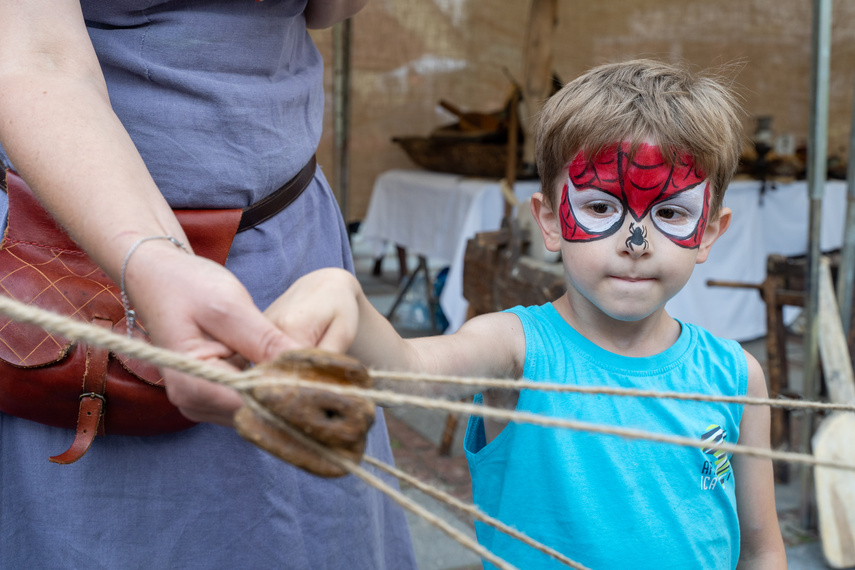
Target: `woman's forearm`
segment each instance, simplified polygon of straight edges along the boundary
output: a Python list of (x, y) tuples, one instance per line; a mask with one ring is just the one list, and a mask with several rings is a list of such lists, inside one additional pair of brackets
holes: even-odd
[(113, 278), (117, 279), (123, 257), (134, 241), (146, 235), (170, 234), (185, 242), (182, 231), (156, 186), (128, 134), (112, 110), (104, 81), (81, 19), (82, 33), (67, 22), (60, 25), (58, 34), (67, 40), (62, 46), (43, 31), (19, 28), (0, 42), (5, 58), (0, 64), (0, 141), (14, 166), (54, 216)]
[(115, 280), (124, 254), (135, 240), (146, 235), (171, 234), (185, 242), (178, 224), (147, 171), (132, 142), (107, 104), (89, 90), (56, 78), (18, 77), (14, 87), (0, 87), (0, 107), (3, 111), (0, 139), (14, 166), (56, 218)]

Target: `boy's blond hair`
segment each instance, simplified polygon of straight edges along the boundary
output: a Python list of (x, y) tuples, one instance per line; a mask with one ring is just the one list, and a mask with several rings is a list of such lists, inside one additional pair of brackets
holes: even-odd
[(688, 153), (709, 179), (711, 193), (710, 216), (714, 219), (721, 206), (724, 193), (737, 167), (742, 143), (741, 110), (734, 96), (720, 79), (692, 72), (685, 65), (674, 65), (651, 60), (635, 60), (596, 67), (566, 85), (546, 102), (539, 115), (535, 134), (536, 160), (547, 204), (554, 209), (556, 185), (566, 177), (566, 165), (582, 150), (590, 157), (614, 143), (630, 141), (633, 150), (642, 142), (656, 143), (669, 161), (673, 152)]

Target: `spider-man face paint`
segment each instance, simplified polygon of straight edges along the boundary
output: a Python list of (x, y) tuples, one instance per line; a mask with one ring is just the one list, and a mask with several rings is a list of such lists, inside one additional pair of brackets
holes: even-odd
[(563, 238), (569, 241), (589, 241), (607, 237), (622, 227), (627, 211), (637, 223), (650, 214), (654, 226), (677, 245), (688, 248), (698, 248), (708, 219), (709, 197), (709, 183), (705, 181), (706, 176), (696, 168), (689, 156), (676, 156), (671, 166), (666, 162), (657, 146), (641, 144), (632, 160), (628, 159), (629, 143), (622, 143), (603, 151), (592, 160), (580, 152), (568, 166), (568, 180), (563, 189), (559, 211)]

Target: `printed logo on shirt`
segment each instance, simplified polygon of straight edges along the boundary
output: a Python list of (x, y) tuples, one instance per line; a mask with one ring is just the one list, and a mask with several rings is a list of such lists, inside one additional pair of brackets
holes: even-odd
[[(703, 462), (701, 469), (700, 485), (702, 490), (714, 490), (719, 484), (723, 487), (726, 482), (731, 479), (732, 473), (731, 465), (727, 454), (724, 450), (708, 447), (704, 447), (703, 452), (713, 458)], [(727, 441), (727, 431), (723, 428), (715, 424), (710, 424), (704, 433), (701, 437), (702, 442), (707, 445), (714, 445)]]

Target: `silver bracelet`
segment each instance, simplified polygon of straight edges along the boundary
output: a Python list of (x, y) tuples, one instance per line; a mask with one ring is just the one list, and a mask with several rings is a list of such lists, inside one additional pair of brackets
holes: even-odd
[(136, 313), (131, 307), (130, 302), (125, 289), (125, 275), (128, 263), (131, 256), (141, 244), (147, 241), (156, 240), (167, 240), (188, 253), (189, 252), (184, 244), (172, 236), (150, 236), (140, 239), (132, 245), (125, 257), (122, 264), (120, 278), (120, 283), (121, 299), (124, 309), (126, 320), (126, 324), (127, 336), (131, 338), (133, 329), (136, 327)]

